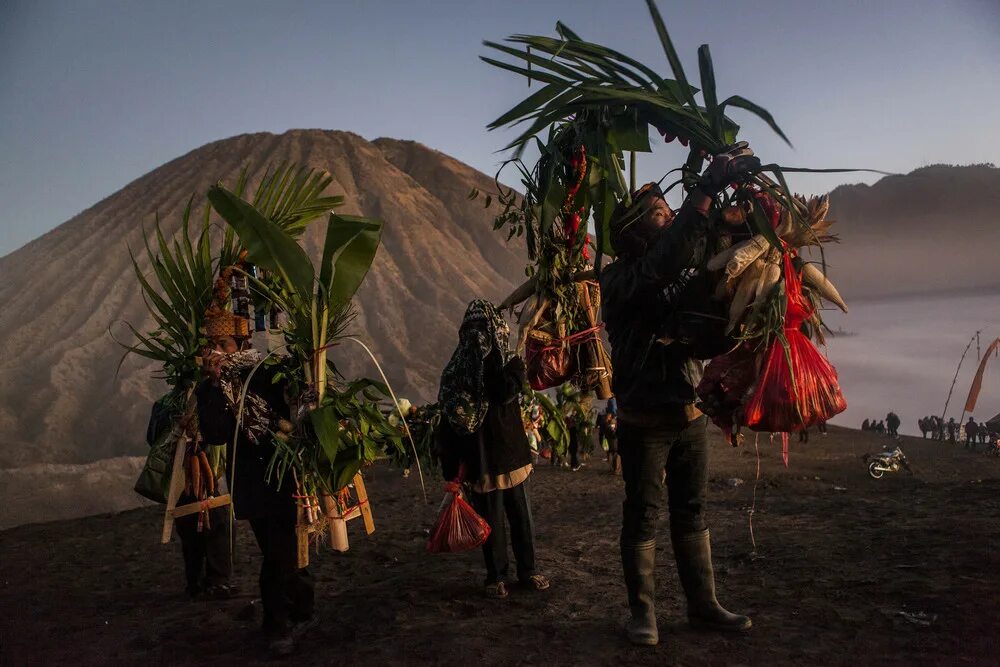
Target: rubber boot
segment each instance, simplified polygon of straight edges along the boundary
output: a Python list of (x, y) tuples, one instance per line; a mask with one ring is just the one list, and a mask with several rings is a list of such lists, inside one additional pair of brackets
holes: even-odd
[(716, 597), (714, 572), (712, 564), (709, 530), (676, 536), (671, 535), (680, 579), (687, 600), (689, 624), (694, 628), (730, 632), (748, 631), (752, 624), (749, 617), (732, 613), (724, 609), (719, 603)]
[(658, 644), (658, 632), (654, 606), (655, 588), (654, 568), (655, 560), (655, 540), (627, 545), (621, 544), (621, 556), (631, 617), (625, 627), (629, 641), (638, 645), (652, 646)]

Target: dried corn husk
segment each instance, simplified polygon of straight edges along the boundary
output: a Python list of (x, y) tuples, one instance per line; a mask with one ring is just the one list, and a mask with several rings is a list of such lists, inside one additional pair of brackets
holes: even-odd
[(778, 236), (783, 239), (787, 239), (795, 230), (795, 222), (790, 212), (786, 209), (782, 209), (779, 223), (775, 231)]
[(713, 298), (717, 301), (727, 301), (732, 297), (734, 285), (726, 280), (719, 280), (714, 291)]
[(775, 284), (779, 282), (781, 278), (781, 267), (776, 263), (766, 261), (764, 267), (756, 284), (754, 292), (754, 303), (756, 303), (759, 299), (768, 295)]
[(739, 206), (730, 206), (723, 209), (721, 213), (721, 217), (724, 223), (728, 225), (735, 226), (746, 223), (746, 214), (743, 208)]
[(733, 331), (743, 319), (747, 309), (753, 302), (760, 277), (762, 276), (767, 264), (763, 259), (758, 258), (751, 263), (742, 273), (735, 285), (735, 290), (730, 305), (729, 320), (727, 333)]
[(844, 312), (848, 313), (848, 307), (831, 281), (825, 276), (821, 270), (814, 265), (807, 263), (803, 265), (801, 274), (803, 282), (813, 288), (824, 299), (836, 305)]
[(725, 267), (735, 252), (749, 242), (749, 240), (736, 244), (734, 244), (722, 250), (708, 260), (706, 267), (712, 271), (718, 271)]
[(808, 227), (800, 223), (796, 223), (788, 211), (783, 211), (781, 222), (776, 230), (779, 237), (792, 247), (797, 248), (829, 242), (835, 242), (839, 240), (837, 236), (829, 232), (830, 227), (836, 222), (825, 218), (829, 210), (829, 195), (807, 199), (797, 194), (793, 199), (808, 223)]
[(728, 280), (737, 277), (751, 265), (756, 260), (764, 254), (770, 246), (766, 238), (761, 235), (756, 235), (747, 241), (738, 245), (726, 265), (726, 276)]
[(808, 203), (808, 213), (811, 226), (825, 219), (829, 209), (829, 195), (823, 195), (823, 196), (811, 198)]

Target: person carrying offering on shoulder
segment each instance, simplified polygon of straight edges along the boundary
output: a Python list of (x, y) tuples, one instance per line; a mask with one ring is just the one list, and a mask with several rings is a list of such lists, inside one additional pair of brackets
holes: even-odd
[(717, 602), (709, 533), (704, 516), (708, 463), (707, 418), (695, 407), (696, 389), (702, 376), (703, 360), (725, 352), (731, 344), (717, 318), (697, 317), (708, 311), (714, 286), (704, 267), (714, 233), (707, 216), (714, 196), (729, 184), (742, 181), (761, 164), (744, 141), (717, 155), (677, 213), (670, 208), (656, 184), (646, 184), (616, 210), (611, 221), (612, 243), (618, 257), (601, 272), (602, 312), (612, 348), (613, 387), (618, 409), (618, 445), (625, 488), (620, 549), (630, 614), (625, 630), (630, 641), (642, 645), (658, 644), (654, 578), (657, 523), (664, 497), (663, 474), (666, 467), (667, 502), (670, 516), (670, 532), (680, 580), (687, 602), (687, 615), (692, 626), (723, 631), (744, 631), (752, 626), (749, 617), (729, 612)]
[(529, 589), (542, 590), (549, 588), (549, 581), (536, 571), (534, 528), (527, 486), (528, 479), (533, 469), (531, 452), (521, 416), (519, 397), (527, 381), (524, 361), (509, 350), (509, 327), (493, 303), (475, 299), (469, 304), (459, 331), (459, 343), (442, 375), (438, 398), (443, 414), (439, 433), (443, 472), (446, 479), (461, 477), (467, 486), (472, 506), (490, 525), (491, 533), (482, 548), (487, 572), (485, 585), (488, 597), (506, 599), (509, 568), (505, 514), (509, 525), (518, 581)]
[(202, 438), (208, 446), (233, 441), (242, 402), (238, 436), (228, 450), (228, 468), (235, 519), (248, 520), (261, 551), (260, 590), (263, 608), (263, 630), (273, 654), (282, 656), (291, 654), (299, 637), (316, 624), (313, 584), (307, 569), (299, 568), (296, 530), (297, 512), (293, 479), (286, 478), (281, 485), (267, 480), (268, 465), (274, 452), (273, 434), (291, 430), (284, 381), (275, 382), (275, 369), (260, 365), (263, 356), (254, 349), (244, 349), (230, 336), (213, 338), (213, 349), (204, 360), (203, 369), (207, 377), (195, 390)]

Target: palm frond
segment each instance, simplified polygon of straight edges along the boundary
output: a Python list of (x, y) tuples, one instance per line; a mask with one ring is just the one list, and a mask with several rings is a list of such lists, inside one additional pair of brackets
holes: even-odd
[(148, 272), (143, 270), (134, 252), (129, 248), (130, 258), (142, 295), (155, 325), (153, 330), (143, 333), (130, 323), (126, 323), (135, 341), (130, 344), (118, 341), (126, 350), (125, 354), (135, 354), (159, 362), (161, 366), (161, 376), (174, 386), (191, 386), (199, 376), (195, 358), (202, 343), (204, 313), (211, 303), (214, 272), (213, 259), (210, 249), (210, 227), (206, 217), (193, 237), (190, 223), (192, 205), (190, 200), (181, 217), (179, 239), (167, 243), (158, 215), (151, 234), (143, 229), (145, 258), (150, 268)]

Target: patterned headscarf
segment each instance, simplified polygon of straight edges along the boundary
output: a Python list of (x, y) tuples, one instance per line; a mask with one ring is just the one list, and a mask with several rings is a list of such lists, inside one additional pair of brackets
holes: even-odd
[(442, 375), (438, 399), (444, 413), (455, 432), (464, 435), (476, 432), (481, 426), (489, 407), (484, 381), (485, 360), (494, 350), (498, 350), (505, 365), (513, 355), (509, 349), (509, 328), (507, 322), (493, 304), (478, 298), (469, 304), (459, 331), (459, 343)]

